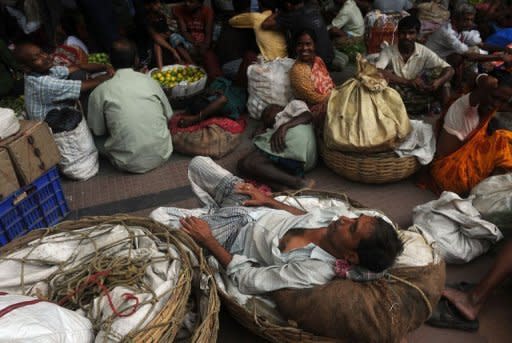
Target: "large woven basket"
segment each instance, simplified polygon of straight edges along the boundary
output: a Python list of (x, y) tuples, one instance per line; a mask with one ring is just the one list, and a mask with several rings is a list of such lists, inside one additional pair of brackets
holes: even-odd
[(404, 157), (400, 157), (392, 151), (387, 152), (366, 154), (342, 152), (327, 148), (321, 140), (319, 143), (320, 153), (326, 165), (332, 170), (338, 174), (350, 180), (365, 183), (378, 184), (395, 182), (406, 178), (418, 171), (421, 166), (415, 156)]
[[(340, 342), (339, 339), (318, 336), (300, 329), (291, 323), (290, 326), (281, 326), (273, 323), (264, 316), (254, 312), (249, 311), (238, 303), (228, 295), (219, 289), (219, 293), (223, 306), (225, 306), (233, 317), (242, 325), (255, 334), (271, 342), (280, 343), (318, 342), (329, 343)], [(291, 196), (314, 196), (323, 199), (327, 198), (348, 201), (354, 207), (361, 208), (365, 207), (356, 201), (349, 198), (345, 195), (340, 193), (323, 191), (304, 190), (292, 194), (288, 193), (275, 193), (274, 196), (286, 195)]]
[[(201, 250), (188, 235), (179, 230), (173, 230), (162, 224), (147, 218), (122, 215), (110, 216), (88, 217), (75, 221), (65, 221), (51, 228), (32, 231), (25, 235), (14, 240), (0, 248), (0, 256), (4, 256), (25, 247), (31, 242), (53, 234), (77, 230), (102, 224), (118, 224), (130, 226), (140, 226), (146, 228), (164, 242), (174, 245), (179, 253), (183, 268), (180, 273), (179, 278), (167, 303), (160, 313), (145, 327), (135, 332), (131, 332), (125, 339), (125, 341), (145, 343), (146, 342), (158, 342), (165, 343), (173, 341), (181, 326), (187, 310), (187, 303), (192, 291), (192, 282), (193, 266), (186, 249), (192, 251), (199, 263), (199, 268), (201, 272), (211, 276), (211, 271), (204, 258)], [(208, 277), (209, 281), (208, 302), (206, 313), (200, 316), (199, 322), (190, 341), (196, 343), (216, 342), (218, 327), (218, 314), (220, 307), (220, 303), (217, 293), (217, 288), (212, 276)]]

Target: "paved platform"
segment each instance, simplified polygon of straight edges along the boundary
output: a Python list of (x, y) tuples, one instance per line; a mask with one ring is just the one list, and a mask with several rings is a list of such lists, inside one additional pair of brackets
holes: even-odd
[[(142, 175), (127, 174), (117, 171), (106, 161), (102, 160), (99, 174), (90, 180), (83, 182), (63, 181), (64, 191), (72, 211), (68, 219), (75, 219), (89, 215), (110, 215), (118, 213), (126, 213), (143, 216), (160, 206), (174, 206), (186, 208), (193, 208), (199, 206), (199, 202), (195, 199), (187, 179), (187, 167), (191, 157), (173, 154), (169, 161), (159, 168)], [(337, 175), (321, 164), (307, 176), (316, 180), (316, 189), (343, 192), (366, 206), (380, 209), (393, 219), (400, 227), (405, 228), (411, 224), (411, 215), (413, 207), (436, 198), (431, 192), (417, 188), (411, 179), (387, 185), (369, 185), (350, 182)], [(451, 330), (436, 329), (425, 325), (407, 336), (408, 342), (428, 343), (433, 342), (442, 343), (475, 342), (509, 343), (512, 338), (512, 295), (510, 282), (499, 289), (492, 295), (480, 316), (480, 331), (473, 333), (469, 333)], [(448, 283), (463, 281), (477, 282), (488, 269), (494, 258), (497, 248), (486, 255), (468, 264), (459, 266), (451, 265), (447, 267)], [(222, 309), (219, 337), (218, 342), (262, 342), (264, 341), (239, 325), (226, 311)], [(251, 149), (250, 138), (256, 125), (255, 121), (250, 121), (242, 144), (231, 154), (217, 162), (230, 171), (236, 172), (236, 162)]]

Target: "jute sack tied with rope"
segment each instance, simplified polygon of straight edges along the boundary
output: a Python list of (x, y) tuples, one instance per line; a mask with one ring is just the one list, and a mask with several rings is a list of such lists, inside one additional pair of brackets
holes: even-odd
[(334, 150), (349, 152), (380, 152), (392, 149), (405, 139), (412, 129), (405, 106), (399, 93), (390, 87), (375, 66), (369, 63), (358, 54), (357, 59), (358, 72), (355, 77), (347, 81), (342, 85), (332, 91), (328, 104), (327, 113), (324, 128), (324, 141), (327, 147)]
[(398, 342), (409, 332), (419, 327), (431, 315), (431, 309), (439, 300), (445, 281), (445, 266), (443, 262), (422, 267), (411, 267), (399, 268), (389, 271), (395, 277), (386, 277), (380, 280), (363, 283), (354, 282), (350, 280), (338, 279), (332, 281), (325, 285), (308, 289), (296, 290), (288, 289), (274, 292), (272, 297), (277, 304), (279, 310), (285, 318), (295, 321), (300, 328), (315, 334), (341, 339), (344, 342), (373, 342), (377, 343), (392, 342)]

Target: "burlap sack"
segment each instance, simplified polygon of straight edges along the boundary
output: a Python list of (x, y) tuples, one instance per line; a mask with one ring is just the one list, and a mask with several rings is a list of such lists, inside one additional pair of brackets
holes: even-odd
[(399, 93), (387, 85), (386, 81), (381, 76), (377, 68), (358, 55), (357, 57), (358, 71), (355, 77), (347, 81), (341, 86), (332, 91), (328, 104), (327, 114), (324, 127), (324, 141), (328, 148), (335, 150), (349, 152), (379, 152), (391, 150), (398, 145), (412, 130), (406, 109)]
[(211, 125), (197, 131), (191, 132), (180, 132), (172, 134), (173, 145), (175, 150), (180, 153), (194, 156), (198, 155), (205, 156), (209, 156), (215, 159), (221, 158), (234, 150), (240, 143), (240, 134), (235, 134), (228, 132), (216, 125)]
[[(409, 332), (419, 327), (430, 315), (425, 301), (418, 290), (403, 282), (386, 279), (371, 282), (361, 283), (343, 279), (336, 279), (325, 285), (307, 289), (287, 289), (274, 292), (272, 296), (277, 305), (280, 312), (287, 319), (295, 321), (301, 329), (318, 335), (331, 337), (339, 339), (343, 342), (373, 343), (398, 342)], [(445, 267), (444, 262), (423, 267), (410, 267), (391, 270), (392, 274), (415, 285), (421, 289), (433, 308), (438, 302), (445, 283)]]

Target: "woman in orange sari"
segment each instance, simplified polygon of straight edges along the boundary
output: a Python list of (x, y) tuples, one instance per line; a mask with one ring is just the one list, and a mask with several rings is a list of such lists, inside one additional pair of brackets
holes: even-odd
[(295, 38), (296, 50), (296, 61), (290, 70), (289, 76), (291, 85), (295, 98), (303, 101), (307, 103), (313, 115), (313, 119), (316, 128), (323, 127), (323, 119), (324, 121), (328, 101), (332, 90), (335, 86), (324, 62), (315, 52), (315, 35), (313, 31), (305, 29), (298, 33)]
[(463, 196), (470, 192), (472, 188), (480, 182), (494, 173), (512, 171), (512, 131), (504, 130), (497, 130), (488, 135), (488, 125), (494, 114), (504, 106), (509, 106), (512, 100), (512, 88), (504, 85), (493, 89), (489, 87), (496, 79), (485, 76), (483, 82), (476, 82), (480, 85), (476, 90), (460, 98), (451, 105), (444, 118), (443, 126), (438, 137), (436, 157), (432, 163), (430, 172), (438, 191), (451, 191)]

